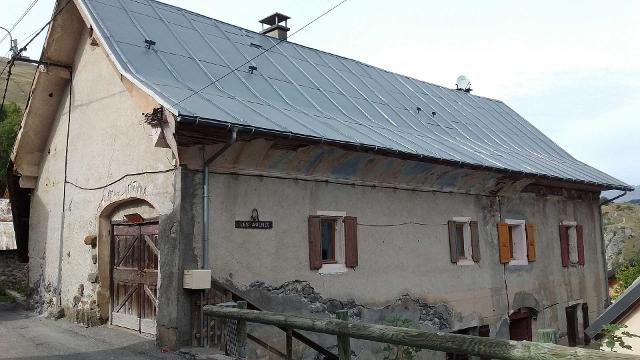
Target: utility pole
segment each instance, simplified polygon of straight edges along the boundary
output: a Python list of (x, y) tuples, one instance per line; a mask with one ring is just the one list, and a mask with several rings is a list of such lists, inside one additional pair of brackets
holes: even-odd
[(3, 112), (6, 95), (9, 84), (10, 77), (12, 73), (12, 69), (14, 60), (14, 57), (18, 54), (17, 45), (17, 40), (13, 38), (11, 32), (5, 28), (0, 26), (0, 28), (8, 33), (10, 41), (10, 50), (11, 54), (9, 62), (7, 65), (8, 67), (7, 78), (0, 108), (0, 114), (4, 113)]

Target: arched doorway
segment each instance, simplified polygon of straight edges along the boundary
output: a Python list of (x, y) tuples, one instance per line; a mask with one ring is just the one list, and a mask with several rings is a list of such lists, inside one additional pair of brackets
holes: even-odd
[(532, 319), (534, 315), (535, 310), (528, 308), (521, 308), (509, 315), (509, 325), (510, 339), (518, 341), (532, 341), (533, 337), (532, 330)]
[(129, 199), (111, 205), (103, 211), (101, 217), (98, 243), (99, 249), (99, 271), (101, 279), (101, 290), (108, 293), (107, 299), (103, 299), (102, 313), (106, 313), (110, 324), (130, 329), (142, 333), (156, 335), (156, 317), (158, 306), (157, 302), (159, 251), (159, 238), (158, 213), (152, 205), (142, 199)]

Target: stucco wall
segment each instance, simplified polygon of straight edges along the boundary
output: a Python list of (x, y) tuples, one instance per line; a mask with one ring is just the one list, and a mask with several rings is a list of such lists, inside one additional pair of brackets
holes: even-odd
[[(406, 172), (411, 165), (377, 178), (384, 186), (364, 181), (371, 173), (351, 173), (349, 180), (332, 173), (349, 154), (329, 159), (334, 165), (316, 165), (315, 170), (300, 176), (301, 171), (291, 171), (291, 166), (305, 167), (305, 162), (294, 161), (296, 154), (279, 154), (280, 163), (272, 159), (270, 167), (262, 166), (270, 156), (269, 152), (254, 153), (254, 162), (240, 160), (249, 156), (250, 144), (239, 144), (211, 168), (210, 262), (215, 277), (236, 287), (251, 299), (273, 310), (329, 316), (332, 311), (327, 299), (337, 300), (340, 308), (363, 309), (360, 319), (381, 323), (385, 316), (369, 310), (393, 308), (406, 301), (405, 294), (417, 305), (445, 306), (452, 315), (439, 324), (441, 329), (450, 330), (485, 324), (490, 326), (492, 336), (509, 337), (507, 315), (521, 307), (534, 308), (538, 313), (533, 322), (533, 331), (539, 328), (556, 328), (562, 337), (566, 331), (565, 306), (587, 302), (593, 319), (602, 311), (606, 296), (599, 227), (597, 194), (570, 196), (511, 191), (498, 196), (489, 195), (489, 188), (501, 182), (499, 176), (492, 177), (481, 173), (475, 179), (466, 171), (450, 170), (438, 165), (424, 167), (421, 172)], [(309, 269), (307, 216), (319, 211), (340, 211), (358, 218), (359, 266), (342, 274), (324, 275)], [(496, 225), (502, 219), (520, 219), (536, 225), (537, 261), (525, 266), (505, 266), (499, 263)], [(481, 262), (471, 266), (462, 266), (450, 263), (447, 221), (454, 217), (470, 217), (479, 222)], [(563, 221), (573, 221), (584, 225), (586, 266), (562, 267), (558, 226)], [(234, 220), (248, 220), (253, 208), (259, 209), (260, 219), (274, 221), (273, 230), (235, 230)], [(195, 196), (193, 212), (196, 251), (200, 252), (202, 192)], [(416, 190), (391, 188), (388, 180), (394, 176), (414, 176)], [(304, 294), (307, 285), (322, 298), (319, 311), (314, 295)], [(427, 327), (435, 325), (417, 315), (413, 320)], [(201, 189), (200, 174), (194, 177), (193, 191)], [(473, 194), (464, 194), (465, 182), (472, 182)]]
[[(100, 261), (108, 261), (100, 257), (101, 243), (95, 248), (84, 244), (86, 235), (99, 235), (99, 217), (105, 211), (116, 211), (114, 204), (131, 199), (143, 199), (152, 205), (160, 215), (170, 213), (173, 209), (174, 157), (169, 149), (154, 148), (152, 128), (144, 122), (141, 110), (133, 103), (118, 74), (108, 60), (102, 48), (90, 45), (86, 29), (81, 38), (73, 73), (73, 85), (69, 141), (63, 243), (60, 253), (61, 216), (64, 178), (66, 137), (68, 118), (68, 96), (64, 96), (54, 123), (46, 151), (42, 159), (37, 184), (33, 192), (31, 203), (29, 250), (30, 264), (30, 283), (40, 295), (36, 302), (51, 304), (58, 276), (59, 253), (63, 254), (61, 264), (62, 305), (73, 306), (75, 295), (82, 295), (83, 301), (95, 300), (94, 293), (98, 285), (89, 281), (90, 274), (96, 274), (98, 264), (93, 264), (92, 255), (97, 255)], [(157, 172), (157, 173), (128, 176), (127, 174)], [(99, 242), (109, 240), (99, 236)]]

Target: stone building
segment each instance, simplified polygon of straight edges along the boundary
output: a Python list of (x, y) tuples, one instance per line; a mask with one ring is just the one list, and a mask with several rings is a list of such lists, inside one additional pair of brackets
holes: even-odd
[[(12, 157), (13, 174), (10, 186), (15, 215), (28, 220), (17, 225), (18, 247), (28, 251), (33, 303), (44, 310), (60, 305), (75, 320), (97, 323), (101, 321), (155, 335), (160, 345), (180, 346), (191, 343), (193, 304), (203, 291), (183, 288), (183, 270), (210, 269), (213, 281), (264, 309), (327, 317), (347, 308), (354, 320), (378, 323), (398, 314), (420, 327), (502, 338), (530, 339), (538, 328), (557, 328), (564, 343), (580, 344), (583, 331), (567, 335), (567, 323), (578, 322), (580, 330), (603, 310), (608, 299), (598, 197), (602, 190), (630, 188), (625, 184), (573, 158), (501, 101), (473, 95), (468, 88), (448, 89), (287, 41), (286, 17), (276, 14), (261, 21), (269, 27), (258, 33), (151, 0), (58, 1), (37, 74)], [(381, 351), (381, 346), (355, 342), (353, 350), (369, 359)], [(329, 348), (336, 339), (317, 336), (314, 341)], [(254, 329), (276, 342), (266, 329)], [(259, 358), (262, 350), (254, 348), (251, 355)]]

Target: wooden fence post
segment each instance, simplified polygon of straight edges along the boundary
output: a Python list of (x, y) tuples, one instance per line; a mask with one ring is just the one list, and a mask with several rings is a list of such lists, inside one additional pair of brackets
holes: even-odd
[[(339, 360), (350, 360), (351, 358), (350, 341), (350, 337), (343, 335), (338, 335), (337, 338), (338, 350)], [(348, 310), (340, 310), (335, 313), (338, 320), (348, 321), (349, 319)]]
[[(237, 322), (236, 329), (237, 349), (238, 353), (237, 354), (240, 359), (246, 359), (246, 355), (247, 351), (246, 352), (247, 336), (247, 324), (246, 320), (242, 320), (238, 319)], [(247, 301), (237, 301), (237, 309), (247, 309)]]

